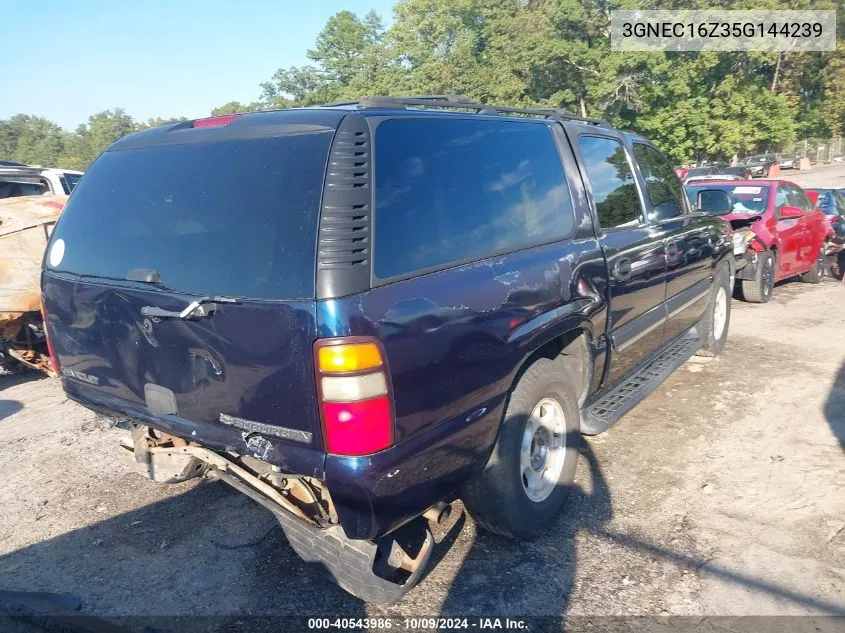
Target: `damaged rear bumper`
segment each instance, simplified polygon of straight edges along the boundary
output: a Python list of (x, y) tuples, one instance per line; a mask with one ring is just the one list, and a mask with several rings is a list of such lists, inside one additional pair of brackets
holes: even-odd
[(274, 514), (294, 551), (310, 566), (328, 574), (339, 586), (362, 600), (376, 604), (388, 605), (396, 603), (418, 582), (427, 565), (434, 543), (433, 536), (423, 519), (392, 534), (375, 540), (354, 540), (347, 538), (341, 525), (320, 526), (277, 489), (223, 455), (199, 446), (150, 447), (138, 431), (147, 427), (134, 426), (132, 441), (128, 437), (121, 445), (133, 452), (137, 468), (142, 474), (156, 481), (171, 483), (199, 476), (223, 481), (262, 505)]

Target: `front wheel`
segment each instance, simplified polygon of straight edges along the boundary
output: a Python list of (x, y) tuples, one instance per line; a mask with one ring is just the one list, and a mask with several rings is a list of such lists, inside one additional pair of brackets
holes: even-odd
[(578, 454), (580, 417), (576, 392), (563, 372), (561, 364), (545, 358), (535, 361), (520, 377), (511, 394), (498, 439), (483, 471), (464, 486), (461, 496), (469, 513), (481, 527), (491, 532), (514, 538), (532, 538), (548, 528), (554, 523), (563, 507), (574, 477)]
[(775, 267), (776, 263), (775, 256), (772, 251), (765, 251), (759, 254), (759, 259), (755, 276), (753, 279), (743, 279), (741, 284), (742, 298), (746, 301), (754, 303), (766, 303), (771, 299), (775, 277)]
[(731, 310), (730, 273), (724, 266), (716, 271), (707, 309), (699, 324), (699, 331), (702, 341), (702, 346), (698, 355), (711, 356), (716, 356), (721, 353), (725, 346), (729, 327)]
[(818, 257), (812, 269), (806, 273), (803, 274), (801, 278), (804, 282), (816, 284), (821, 283), (825, 274), (825, 265), (826, 257), (824, 244), (820, 250)]

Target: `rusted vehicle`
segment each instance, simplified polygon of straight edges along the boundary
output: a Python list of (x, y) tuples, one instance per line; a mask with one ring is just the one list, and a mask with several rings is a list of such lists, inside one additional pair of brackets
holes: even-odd
[(11, 371), (24, 366), (52, 373), (43, 327), (41, 312), (39, 278), (44, 250), (53, 227), (68, 197), (64, 195), (39, 195), (18, 197), (0, 200), (0, 368)]

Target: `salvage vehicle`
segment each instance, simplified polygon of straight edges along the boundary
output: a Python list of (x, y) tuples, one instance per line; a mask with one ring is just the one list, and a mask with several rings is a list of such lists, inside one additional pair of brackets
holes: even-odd
[(598, 434), (615, 423), (696, 352), (717, 355), (725, 344), (730, 320), (731, 228), (724, 220), (693, 211), (666, 157), (645, 139), (560, 110), (496, 107), (457, 97), (375, 97), (353, 103), (215, 117), (162, 126), (121, 138), (96, 160), (77, 187), (51, 238), (44, 264), (42, 291), (49, 339), (65, 392), (73, 401), (132, 426), (125, 443), (142, 473), (156, 481), (180, 481), (201, 475), (228, 483), (274, 512), (295, 551), (355, 595), (371, 603), (395, 603), (418, 581), (435, 546), (430, 524), (444, 521), (458, 497), (482, 528), (515, 538), (532, 538), (556, 522), (573, 482), (581, 433)]
[(811, 194), (813, 200), (798, 186), (791, 182), (780, 180), (757, 181), (741, 184), (728, 180), (689, 184), (685, 187), (691, 204), (697, 209), (722, 218), (730, 222), (734, 230), (733, 241), (738, 292), (745, 301), (764, 304), (770, 300), (776, 282), (799, 274), (806, 282), (819, 283), (825, 274), (825, 254), (833, 232), (824, 214), (815, 205), (816, 194)]
[(83, 172), (71, 170), (22, 166), (0, 167), (0, 199), (22, 196), (45, 195), (69, 195), (82, 177)]
[(797, 169), (799, 168), (802, 157), (801, 153), (794, 153), (790, 154), (785, 154), (775, 157), (779, 165), (780, 169)]
[(780, 167), (776, 157), (772, 155), (759, 155), (748, 157), (739, 162), (739, 166), (744, 167), (748, 169), (752, 177), (757, 178), (768, 178), (778, 175)]
[(827, 217), (834, 235), (830, 238), (827, 253), (829, 255), (839, 251), (845, 243), (845, 191), (831, 188), (813, 188), (804, 190), (809, 195), (812, 193), (818, 196), (817, 206)]
[(702, 167), (689, 169), (682, 179), (684, 184), (699, 180), (732, 180), (749, 179), (752, 177), (750, 171), (745, 167), (713, 166)]
[(39, 195), (0, 200), (0, 370), (13, 371), (24, 366), (52, 373), (43, 327), (42, 315), (40, 309), (40, 286), (39, 281), (43, 256), (48, 239), (68, 196), (51, 196)]

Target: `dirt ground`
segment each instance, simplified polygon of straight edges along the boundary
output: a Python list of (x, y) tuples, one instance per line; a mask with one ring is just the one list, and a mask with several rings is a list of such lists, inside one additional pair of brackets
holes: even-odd
[[(85, 613), (114, 618), (135, 632), (151, 625), (162, 631), (285, 631), (284, 616), (395, 617), (459, 615), (472, 617), (579, 616), (690, 616), (696, 624), (716, 616), (845, 615), (845, 285), (829, 279), (819, 287), (795, 281), (779, 284), (769, 305), (734, 303), (727, 350), (717, 359), (694, 358), (609, 432), (586, 441), (569, 507), (552, 532), (526, 545), (478, 532), (469, 517), (460, 518), (439, 547), (427, 576), (400, 604), (386, 608), (362, 604), (301, 564), (267, 511), (220, 483), (155, 484), (135, 475), (116, 446), (121, 431), (103, 428), (92, 413), (66, 400), (57, 381), (32, 375), (0, 377), (0, 589), (57, 592), (77, 596)], [(807, 176), (807, 185), (845, 182), (845, 168)], [(813, 631), (843, 630), (845, 620), (804, 619)], [(778, 631), (777, 620), (769, 620), (760, 630)]]

